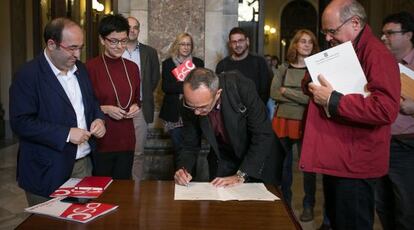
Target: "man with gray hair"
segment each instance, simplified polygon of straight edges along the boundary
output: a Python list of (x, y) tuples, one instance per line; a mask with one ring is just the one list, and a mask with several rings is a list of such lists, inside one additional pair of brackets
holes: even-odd
[(303, 146), (299, 166), (303, 171), (323, 174), (323, 182), (326, 212), (333, 229), (373, 229), (375, 200), (374, 202), (375, 182), (387, 173), (389, 164), (390, 128), (397, 116), (399, 108), (400, 88), (399, 70), (394, 58), (387, 48), (375, 37), (370, 28), (366, 23), (366, 15), (363, 7), (357, 1), (347, 0), (334, 0), (327, 6), (322, 15), (322, 28), (326, 41), (334, 46), (351, 40), (367, 80), (366, 88), (369, 92), (368, 97), (361, 94), (350, 94), (344, 95), (336, 91), (322, 75), (319, 76), (320, 85), (310, 82), (308, 77), (303, 80), (305, 93), (311, 96), (304, 131)]
[(211, 147), (208, 157), (210, 179), (214, 186), (222, 187), (235, 185), (239, 183), (261, 181), (271, 184), (278, 184), (280, 177), (284, 153), (272, 130), (270, 122), (267, 118), (266, 109), (259, 96), (252, 81), (242, 76), (240, 72), (236, 71), (225, 72), (218, 77), (212, 70), (201, 68), (195, 68), (184, 81), (183, 90), (184, 94), (182, 110), (183, 124), (183, 144), (177, 155), (176, 164), (177, 170), (174, 177), (177, 184), (186, 185), (192, 180), (195, 170), (197, 156), (200, 150), (201, 137), (204, 136)]

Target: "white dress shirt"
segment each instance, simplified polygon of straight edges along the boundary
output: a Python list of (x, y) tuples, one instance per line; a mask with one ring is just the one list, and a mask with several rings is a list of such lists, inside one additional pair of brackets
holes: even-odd
[(131, 52), (127, 49), (126, 48), (122, 56), (122, 57), (131, 61), (132, 61), (137, 64), (139, 69), (140, 73), (139, 75), (141, 79), (140, 84), (140, 101), (142, 101), (142, 79), (143, 77), (141, 73), (142, 73), (141, 68), (140, 52), (139, 47), (139, 42), (137, 42), (136, 48)]
[[(84, 112), (84, 108), (81, 90), (76, 76), (75, 74), (77, 70), (76, 64), (69, 70), (68, 70), (66, 74), (63, 73), (52, 63), (47, 54), (44, 50), (44, 54), (49, 65), (63, 88), (71, 103), (73, 107), (76, 114), (77, 124), (77, 128), (88, 130), (86, 123), (86, 120)], [(89, 154), (91, 150), (90, 146), (88, 142), (85, 142), (77, 146), (76, 160), (82, 158)], [(66, 141), (69, 142), (70, 136), (70, 132)]]

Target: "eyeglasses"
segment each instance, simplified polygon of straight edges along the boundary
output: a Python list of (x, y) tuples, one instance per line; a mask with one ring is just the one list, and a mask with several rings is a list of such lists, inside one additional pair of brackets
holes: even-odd
[(116, 45), (121, 44), (121, 46), (126, 46), (128, 41), (130, 40), (128, 38), (120, 40), (113, 38), (110, 39), (110, 38), (105, 37), (104, 39), (109, 42), (110, 45), (113, 46), (118, 46)]
[(346, 20), (340, 25), (335, 29), (322, 29), (321, 32), (325, 36), (329, 34), (330, 35), (334, 36), (347, 22), (351, 21), (354, 16), (351, 17)]
[(82, 52), (83, 46), (67, 46), (60, 44), (57, 46), (60, 47), (67, 51), (68, 52), (73, 54), (74, 53), (77, 51)]
[(195, 112), (195, 111), (202, 112), (202, 113), (205, 112), (210, 112), (214, 105), (216, 104), (217, 98), (215, 95), (214, 98), (212, 102), (210, 102), (210, 104), (204, 106), (198, 107), (194, 107), (187, 104), (184, 98), (182, 99), (183, 103), (183, 107), (184, 107)]
[(191, 47), (192, 45), (192, 43), (181, 43), (177, 44), (180, 46), (184, 46)]
[(390, 30), (386, 30), (388, 31), (383, 31), (382, 35), (386, 35), (384, 36), (389, 37), (394, 34), (401, 33), (403, 34), (409, 31), (404, 30), (396, 31)]
[(241, 39), (237, 40), (233, 40), (229, 42), (233, 45), (236, 45), (240, 43), (243, 43), (247, 40), (245, 39)]

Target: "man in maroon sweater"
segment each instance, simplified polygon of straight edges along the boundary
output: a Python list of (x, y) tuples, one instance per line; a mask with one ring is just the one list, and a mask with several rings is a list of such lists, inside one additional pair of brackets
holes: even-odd
[(328, 5), (322, 14), (322, 31), (325, 35), (325, 39), (333, 46), (346, 42), (351, 40), (368, 82), (366, 86), (370, 94), (365, 97), (360, 94), (350, 94), (344, 95), (336, 91), (323, 77), (319, 76), (321, 87), (311, 82), (306, 88), (312, 97), (309, 104), (299, 168), (304, 171), (324, 174), (323, 178), (326, 212), (331, 223), (333, 229), (372, 229), (374, 220), (374, 188), (376, 179), (386, 174), (388, 170), (390, 138), (390, 127), (396, 118), (399, 108), (400, 87), (399, 72), (395, 59), (387, 49), (373, 34), (370, 27), (366, 23), (366, 15), (364, 9), (357, 1), (345, 0), (335, 0)]

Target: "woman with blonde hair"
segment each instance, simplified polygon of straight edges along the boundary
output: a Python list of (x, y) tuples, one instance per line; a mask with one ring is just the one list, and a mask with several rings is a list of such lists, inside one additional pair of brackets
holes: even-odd
[(192, 56), (194, 45), (192, 36), (188, 33), (181, 33), (176, 37), (169, 50), (170, 57), (162, 62), (162, 89), (165, 94), (160, 111), (159, 117), (165, 121), (165, 129), (170, 135), (172, 140), (175, 153), (176, 154), (182, 141), (182, 127), (183, 125), (179, 110), (181, 103), (180, 101), (183, 93), (183, 81), (178, 80), (173, 74), (172, 71), (186, 61), (191, 60), (195, 67), (204, 67), (204, 62), (200, 59)]
[[(280, 140), (287, 154), (284, 161), (282, 179), (282, 192), (288, 204), (290, 205), (292, 197), (291, 187), (292, 183), (292, 153), (293, 145), (297, 146), (298, 153), (300, 153), (302, 136), (302, 123), (303, 115), (308, 103), (309, 97), (302, 92), (301, 86), (301, 82), (307, 70), (303, 59), (319, 51), (315, 35), (310, 31), (306, 29), (302, 29), (297, 31), (292, 40), (288, 49), (287, 58), (287, 63), (281, 66), (278, 70), (272, 82), (271, 89), (271, 96), (276, 102), (278, 106), (272, 121), (272, 125), (273, 129)], [(304, 184), (305, 196), (303, 200), (303, 212), (300, 218), (303, 221), (309, 221), (313, 219), (313, 209), (315, 202), (315, 174), (308, 173), (304, 173)]]

